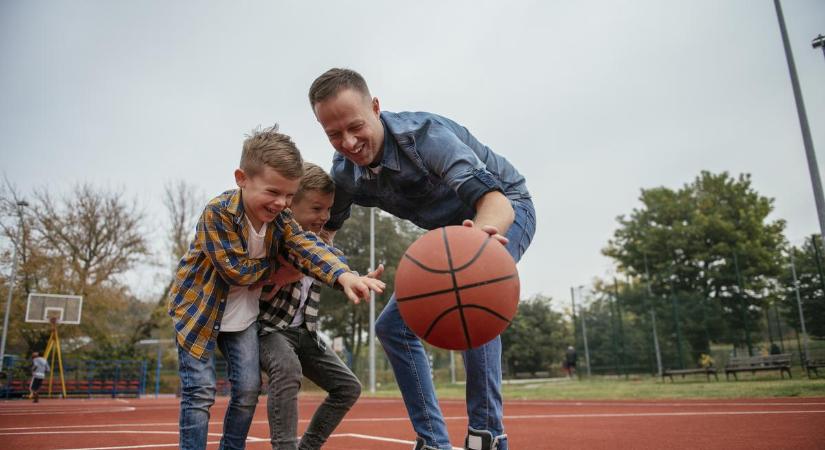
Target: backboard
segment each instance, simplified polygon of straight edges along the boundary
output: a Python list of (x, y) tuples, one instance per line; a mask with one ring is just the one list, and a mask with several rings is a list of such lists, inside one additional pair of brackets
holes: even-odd
[(83, 296), (71, 295), (30, 293), (28, 297), (25, 322), (30, 323), (50, 323), (51, 319), (55, 319), (57, 324), (80, 324)]

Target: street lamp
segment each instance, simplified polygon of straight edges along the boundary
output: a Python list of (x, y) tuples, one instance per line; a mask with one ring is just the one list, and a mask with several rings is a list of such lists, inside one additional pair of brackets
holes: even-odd
[(824, 36), (820, 34), (815, 38), (812, 41), (812, 45), (813, 49), (820, 48), (823, 50), (823, 55), (825, 55), (825, 36)]
[[(7, 334), (11, 304), (13, 297), (13, 292), (16, 278), (17, 258), (17, 245), (13, 245), (13, 253), (11, 271), (9, 279), (8, 278), (9, 289), (4, 318), (2, 336), (2, 340), (0, 343), (0, 371), (3, 371)], [(18, 227), (18, 240), (22, 246), (22, 208), (29, 206), (27, 202), (23, 200), (16, 202), (16, 204), (18, 211), (19, 222)]]

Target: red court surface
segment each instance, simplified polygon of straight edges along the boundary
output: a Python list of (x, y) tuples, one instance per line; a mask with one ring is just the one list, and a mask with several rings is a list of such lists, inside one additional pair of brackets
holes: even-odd
[[(506, 401), (505, 421), (513, 450), (552, 449), (825, 449), (825, 398), (784, 398), (780, 399), (698, 401)], [(98, 399), (44, 400), (37, 404), (21, 400), (0, 402), (0, 448), (16, 450), (31, 449), (136, 449), (177, 447), (178, 400), (173, 398), (148, 399)], [(362, 398), (323, 448), (333, 450), (406, 450), (412, 448), (413, 435), (402, 402), (396, 399)], [(460, 401), (441, 401), (455, 446), (462, 443), (466, 423), (464, 402)], [(255, 450), (269, 448), (265, 397), (261, 397), (246, 448)], [(216, 449), (220, 436), (221, 420), (226, 409), (227, 399), (221, 397), (213, 408), (208, 449)], [(300, 432), (307, 426), (309, 416), (322, 398), (317, 396), (302, 396)]]

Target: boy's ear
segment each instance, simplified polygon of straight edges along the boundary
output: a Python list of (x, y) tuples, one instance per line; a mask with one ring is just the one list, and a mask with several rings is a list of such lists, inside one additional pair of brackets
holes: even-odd
[(244, 188), (247, 180), (247, 177), (245, 173), (242, 169), (239, 168), (235, 170), (234, 174), (237, 186), (240, 188)]
[(371, 104), (373, 113), (379, 116), (380, 116), (380, 106), (378, 97), (374, 97), (372, 100)]

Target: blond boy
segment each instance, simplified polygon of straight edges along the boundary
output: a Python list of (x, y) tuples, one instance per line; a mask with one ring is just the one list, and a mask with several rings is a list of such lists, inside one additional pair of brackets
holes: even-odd
[(170, 297), (169, 313), (173, 318), (176, 333), (181, 383), (180, 449), (202, 449), (206, 447), (210, 407), (214, 402), (216, 387), (214, 352), (216, 345), (226, 359), (231, 396), (224, 420), (220, 449), (243, 449), (253, 416), (260, 387), (257, 323), (260, 284), (273, 274), (277, 264), (275, 256), (285, 251), (297, 265), (327, 285), (340, 287), (353, 302), (366, 297), (371, 289), (381, 292), (384, 283), (352, 273), (341, 255), (319, 240), (315, 235), (300, 228), (287, 208), (298, 188), (303, 171), (301, 155), (289, 136), (279, 133), (276, 126), (260, 131), (256, 131), (244, 141), (240, 167), (235, 171), (236, 189), (225, 192), (208, 203), (199, 219), (195, 237), (187, 253), (180, 262)]

